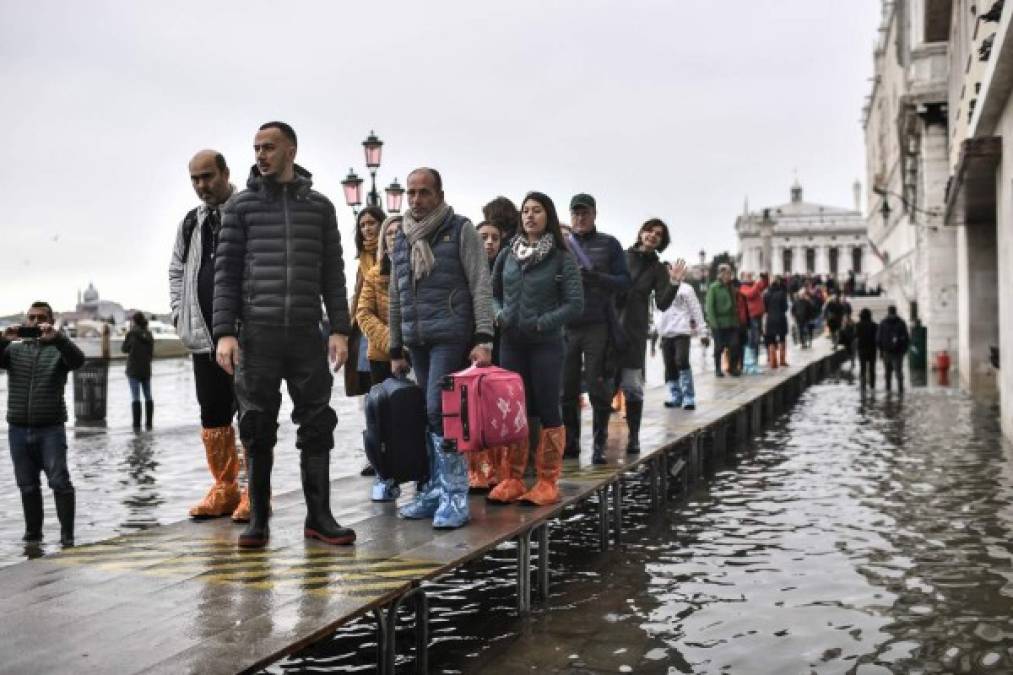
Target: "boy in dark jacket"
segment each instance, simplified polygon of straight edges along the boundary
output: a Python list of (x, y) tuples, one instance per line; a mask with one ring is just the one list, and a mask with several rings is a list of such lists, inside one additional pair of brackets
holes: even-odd
[(855, 339), (860, 368), (860, 385), (863, 389), (867, 383), (870, 388), (875, 389), (875, 366), (876, 360), (878, 324), (872, 321), (871, 311), (867, 308), (863, 308), (859, 315), (859, 320), (855, 327)]
[[(42, 496), (39, 474), (44, 471), (53, 494), (57, 515), (61, 525), (61, 545), (72, 546), (74, 542), (75, 491), (70, 479), (66, 458), (67, 446), (65, 428), (67, 413), (64, 395), (67, 373), (84, 364), (84, 356), (80, 349), (63, 334), (54, 328), (52, 307), (46, 302), (36, 302), (28, 309), (24, 326), (8, 326), (0, 340), (0, 366), (8, 372), (8, 410), (7, 414), (9, 442), (16, 481), (21, 493), (26, 529), (23, 539), (26, 543), (36, 543), (42, 540), (43, 511)], [(33, 337), (21, 336), (29, 332), (35, 333)]]
[(888, 309), (887, 317), (880, 323), (877, 335), (877, 344), (884, 362), (887, 392), (891, 389), (892, 374), (896, 375), (898, 390), (902, 392), (904, 388), (903, 373), (903, 358), (909, 348), (910, 342), (908, 328), (903, 319), (898, 316), (896, 306), (890, 305)]

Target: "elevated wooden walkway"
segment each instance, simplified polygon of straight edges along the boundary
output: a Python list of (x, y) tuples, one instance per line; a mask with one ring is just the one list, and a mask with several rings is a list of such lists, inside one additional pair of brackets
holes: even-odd
[(302, 538), (303, 498), (299, 491), (275, 496), (270, 546), (263, 551), (239, 552), (235, 544), (240, 527), (225, 519), (197, 523), (185, 521), (76, 548), (0, 570), (0, 654), (0, 673), (236, 673), (260, 668), (330, 634), (341, 625), (372, 612), (378, 622), (378, 671), (392, 674), (396, 655), (393, 636), (402, 604), (414, 608), (416, 671), (427, 671), (428, 611), (424, 583), (482, 555), (506, 541), (517, 540), (518, 611), (530, 609), (533, 575), (539, 598), (548, 598), (549, 523), (567, 507), (597, 494), (601, 549), (621, 540), (622, 476), (634, 471), (649, 482), (652, 505), (658, 507), (667, 500), (669, 479), (691, 482), (701, 475), (707, 452), (719, 454), (769, 423), (807, 387), (837, 365), (823, 339), (814, 350), (793, 353), (791, 366), (761, 376), (717, 379), (710, 373), (697, 373), (697, 411), (667, 410), (661, 404), (666, 394), (660, 387), (648, 392), (641, 438), (642, 454), (625, 456), (625, 425), (619, 414), (613, 419), (607, 467), (566, 461), (561, 485), (562, 503), (546, 507), (488, 505), (481, 494), (470, 497), (472, 523), (455, 531), (436, 531), (428, 521), (399, 520), (394, 503), (376, 504), (368, 500), (370, 479), (354, 477), (334, 481), (331, 505), (339, 521), (355, 528), (359, 539), (354, 547), (332, 547)]

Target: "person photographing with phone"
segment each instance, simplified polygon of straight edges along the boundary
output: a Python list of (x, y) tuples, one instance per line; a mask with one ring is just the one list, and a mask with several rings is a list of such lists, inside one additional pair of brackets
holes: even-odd
[(53, 310), (47, 302), (34, 302), (26, 314), (25, 323), (7, 327), (0, 339), (0, 367), (8, 372), (8, 399), (7, 414), (9, 446), (17, 484), (21, 494), (26, 528), (23, 540), (28, 544), (42, 541), (43, 509), (40, 473), (45, 472), (49, 487), (53, 492), (56, 511), (61, 527), (61, 544), (69, 547), (74, 545), (75, 493), (67, 465), (65, 425), (67, 414), (64, 392), (68, 373), (84, 364), (84, 354), (72, 341), (54, 327)]

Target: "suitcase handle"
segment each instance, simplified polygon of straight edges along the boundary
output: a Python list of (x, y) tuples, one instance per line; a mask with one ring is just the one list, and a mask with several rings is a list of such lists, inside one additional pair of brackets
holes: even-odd
[(470, 440), (470, 425), (468, 401), (468, 389), (467, 385), (462, 385), (460, 393), (460, 414), (463, 439)]
[(441, 390), (446, 391), (453, 391), (454, 385), (454, 380), (452, 375), (446, 375), (440, 379), (440, 386)]

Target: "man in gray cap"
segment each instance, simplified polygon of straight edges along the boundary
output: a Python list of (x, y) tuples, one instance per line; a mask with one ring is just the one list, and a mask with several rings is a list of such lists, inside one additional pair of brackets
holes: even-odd
[(596, 201), (590, 194), (580, 193), (572, 198), (570, 204), (572, 234), (569, 243), (581, 270), (584, 295), (584, 309), (582, 315), (567, 325), (563, 382), (562, 410), (567, 439), (564, 457), (575, 457), (580, 455), (580, 418), (579, 399), (583, 374), (593, 411), (593, 463), (603, 464), (613, 390), (614, 372), (608, 372), (606, 358), (610, 342), (610, 324), (617, 325), (614, 301), (617, 293), (627, 290), (631, 285), (625, 254), (617, 239), (596, 229)]

